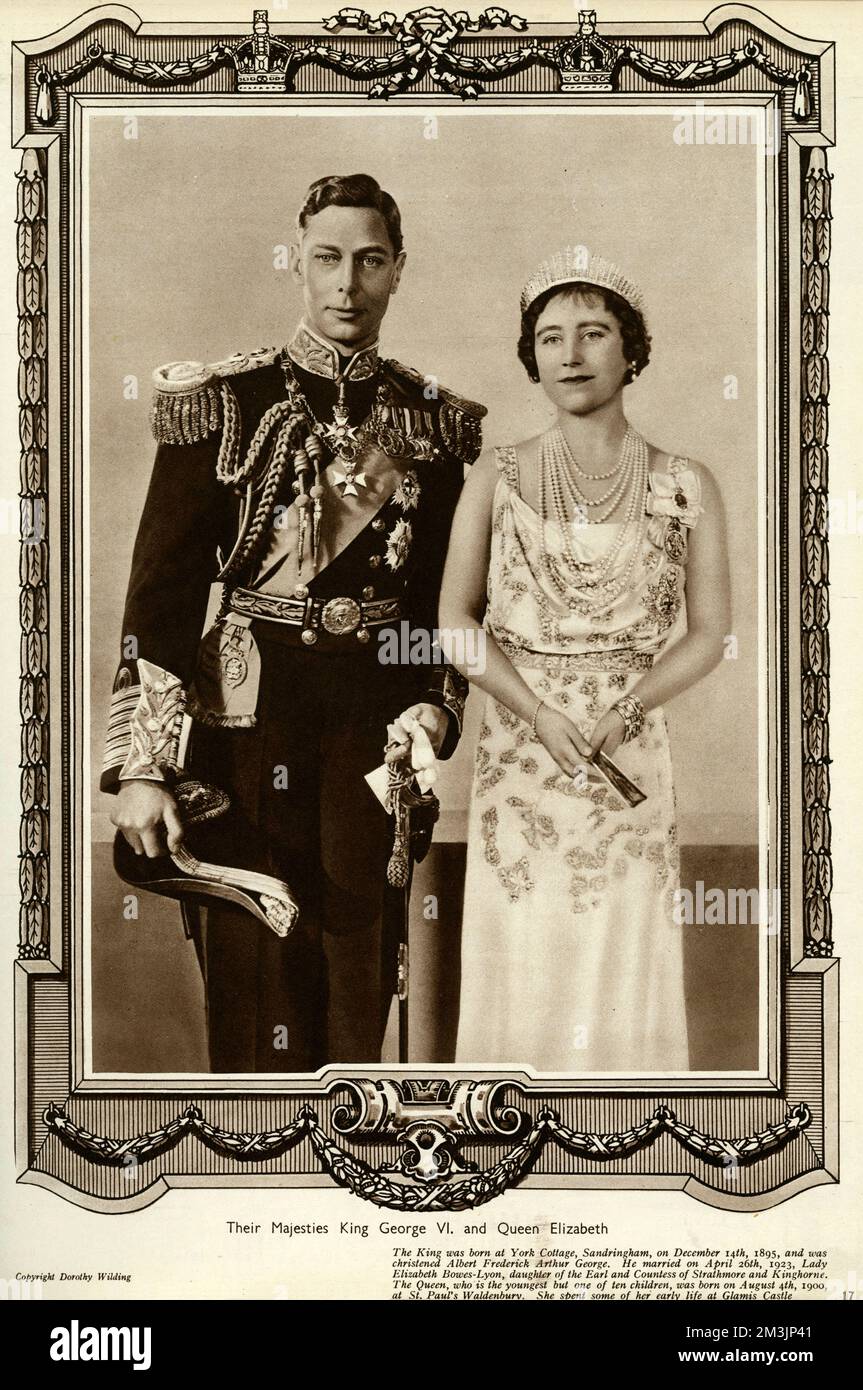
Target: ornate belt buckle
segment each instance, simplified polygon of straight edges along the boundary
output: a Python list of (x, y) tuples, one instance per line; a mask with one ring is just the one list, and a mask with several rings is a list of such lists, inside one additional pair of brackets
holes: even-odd
[(343, 635), (351, 633), (359, 627), (362, 615), (359, 603), (349, 597), (338, 597), (327, 602), (323, 609), (321, 619), (322, 625), (327, 632), (334, 635)]

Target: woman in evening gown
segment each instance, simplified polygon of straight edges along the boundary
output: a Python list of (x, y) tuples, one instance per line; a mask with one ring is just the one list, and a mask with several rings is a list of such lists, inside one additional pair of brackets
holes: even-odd
[(683, 1071), (689, 1066), (683, 971), (683, 930), (675, 911), (679, 869), (673, 778), (663, 703), (705, 675), (720, 660), (730, 623), (724, 525), (717, 487), (705, 466), (649, 445), (626, 420), (623, 390), (647, 365), (650, 345), (640, 293), (617, 268), (579, 248), (563, 252), (541, 267), (522, 293), (521, 361), (557, 410), (553, 426), (537, 438), (490, 451), (474, 466), (456, 513), (441, 597), (441, 636), (483, 626), (484, 662), (460, 668), (485, 695), (472, 787), (462, 940), (462, 978), (456, 1062), (511, 1063), (561, 1073)]

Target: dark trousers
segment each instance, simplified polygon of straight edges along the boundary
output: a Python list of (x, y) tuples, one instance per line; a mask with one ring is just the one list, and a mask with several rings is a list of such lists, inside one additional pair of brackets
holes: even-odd
[(392, 836), (389, 819), (363, 777), (382, 762), (387, 723), (416, 698), (408, 669), (380, 666), (373, 643), (336, 652), (310, 650), (293, 644), (276, 624), (256, 623), (254, 629), (262, 657), (257, 724), (249, 730), (194, 726), (190, 772), (226, 790), (233, 804), (226, 815), (201, 827), (201, 857), (270, 873), (288, 882), (300, 906), (299, 923), (283, 941), (241, 909), (227, 903), (210, 906), (199, 947), (205, 981), (211, 1070), (218, 1072), (310, 1071), (328, 1062), (378, 1062), (397, 973), (398, 900), (384, 883)]

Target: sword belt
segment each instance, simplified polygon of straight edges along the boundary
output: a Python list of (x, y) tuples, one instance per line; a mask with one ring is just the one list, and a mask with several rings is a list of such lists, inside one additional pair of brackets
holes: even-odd
[(347, 596), (325, 600), (311, 596), (290, 598), (237, 587), (230, 594), (230, 607), (236, 613), (301, 629), (300, 635), (304, 643), (311, 646), (317, 642), (321, 631), (332, 637), (353, 637), (362, 644), (370, 640), (370, 631), (402, 617), (401, 599), (357, 600)]

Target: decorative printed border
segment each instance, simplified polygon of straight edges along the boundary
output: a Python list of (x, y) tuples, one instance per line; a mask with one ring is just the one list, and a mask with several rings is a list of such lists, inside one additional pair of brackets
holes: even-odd
[(162, 89), (202, 77), (222, 66), (234, 67), (237, 92), (293, 92), (295, 75), (304, 66), (316, 64), (358, 82), (371, 81), (368, 97), (383, 100), (411, 89), (427, 76), (441, 91), (474, 101), (485, 91), (480, 82), (497, 82), (538, 64), (558, 71), (562, 91), (613, 92), (625, 65), (662, 86), (688, 90), (726, 80), (752, 65), (780, 86), (794, 86), (793, 116), (805, 121), (812, 113), (810, 66), (803, 64), (795, 70), (781, 68), (769, 59), (757, 39), (715, 58), (688, 62), (665, 61), (629, 43), (615, 44), (598, 36), (595, 10), (580, 10), (577, 34), (561, 42), (532, 40), (520, 47), (488, 58), (455, 51), (453, 45), (465, 34), (476, 34), (504, 27), (523, 33), (528, 21), (500, 7), (488, 8), (474, 21), (463, 10), (455, 14), (429, 6), (408, 13), (402, 20), (387, 12), (375, 19), (356, 8), (344, 8), (321, 23), (327, 31), (352, 30), (393, 39), (394, 51), (384, 56), (358, 55), (317, 41), (297, 44), (271, 38), (267, 10), (254, 11), (253, 33), (235, 44), (218, 43), (194, 58), (165, 63), (139, 60), (93, 41), (83, 59), (59, 73), (41, 65), (33, 78), (37, 84), (36, 119), (45, 127), (57, 120), (56, 90), (67, 89), (96, 67)]
[[(670, 1107), (658, 1106), (645, 1121), (623, 1133), (589, 1134), (575, 1131), (562, 1124), (556, 1110), (543, 1107), (525, 1137), (490, 1167), (464, 1178), (457, 1176), (477, 1166), (460, 1159), (453, 1131), (434, 1121), (414, 1121), (399, 1139), (403, 1150), (395, 1162), (373, 1169), (333, 1141), (320, 1126), (315, 1108), (305, 1103), (292, 1123), (271, 1133), (232, 1133), (207, 1122), (195, 1104), (158, 1130), (124, 1140), (97, 1137), (70, 1121), (62, 1106), (49, 1106), (44, 1122), (71, 1149), (97, 1163), (124, 1167), (156, 1159), (190, 1133), (216, 1152), (246, 1162), (278, 1156), (307, 1136), (322, 1167), (337, 1183), (377, 1205), (408, 1211), (468, 1210), (485, 1203), (519, 1181), (543, 1144), (552, 1139), (562, 1148), (602, 1163), (623, 1157), (651, 1144), (666, 1131), (686, 1150), (719, 1167), (740, 1167), (780, 1148), (812, 1122), (807, 1105), (797, 1105), (781, 1123), (753, 1136), (729, 1140), (711, 1137), (679, 1122)], [(412, 1186), (383, 1175), (390, 1171), (414, 1181)]]
[[(405, 1211), (468, 1210), (519, 1182), (572, 1181), (598, 1167), (613, 1184), (682, 1186), (719, 1205), (757, 1210), (818, 1182), (835, 1181), (835, 982), (830, 911), (827, 590), (827, 367), (830, 182), (822, 146), (831, 140), (832, 58), (830, 47), (793, 36), (756, 11), (731, 4), (676, 33), (633, 24), (639, 43), (599, 35), (594, 10), (579, 11), (578, 26), (537, 26), (537, 35), (513, 45), (528, 24), (502, 8), (485, 9), (478, 19), (427, 7), (398, 18), (345, 9), (321, 23), (325, 34), (346, 33), (341, 49), (299, 24), (280, 24), (272, 35), (266, 11), (255, 11), (253, 33), (197, 52), (190, 34), (174, 34), (164, 61), (154, 56), (154, 34), (137, 37), (138, 16), (115, 6), (93, 10), (47, 41), (16, 45), (15, 107), (21, 114), (17, 212), (22, 512), (21, 599), (22, 816), (19, 969), (21, 1177), (101, 1210), (131, 1209), (157, 1196), (175, 1174), (297, 1180), (324, 1172), (360, 1197)], [(626, 1091), (571, 1091), (539, 1082), (391, 1078), (290, 1081), (279, 1091), (208, 1089), (210, 1119), (196, 1102), (176, 1114), (176, 1100), (150, 1078), (110, 1093), (74, 1079), (70, 960), (52, 961), (49, 900), (48, 623), (48, 311), (49, 195), (60, 237), (51, 302), (64, 373), (73, 348), (65, 334), (71, 257), (67, 221), (71, 88), (88, 97), (184, 90), (190, 104), (216, 91), (289, 97), (301, 69), (337, 74), (336, 93), (358, 89), (382, 101), (414, 92), (472, 100), (493, 82), (501, 94), (539, 93), (542, 100), (608, 93), (706, 91), (715, 83), (730, 97), (777, 94), (783, 129), (782, 193), (787, 202), (792, 167), (803, 177), (803, 209), (787, 207), (788, 221), (801, 231), (801, 608), (803, 944), (803, 965), (782, 958), (784, 1043), (781, 1079), (773, 1089), (688, 1093), (687, 1124), (663, 1098), (646, 1118)], [(797, 370), (781, 333), (781, 368), (793, 412), (797, 412)], [(61, 520), (70, 480), (61, 466), (60, 439), (52, 438)], [(386, 1150), (376, 1168), (347, 1151), (355, 1143)], [(48, 186), (50, 126), (60, 154), (58, 187)], [(118, 22), (143, 46), (139, 57), (115, 46)], [(786, 239), (780, 246), (781, 290), (795, 277)], [(704, 51), (726, 23), (733, 43), (722, 53)], [(53, 795), (54, 814), (71, 815), (59, 782)], [(520, 1093), (527, 1108), (497, 1102), (503, 1090)], [(780, 760), (797, 734), (780, 729)], [(782, 456), (780, 473), (792, 477), (796, 460)], [(548, 88), (529, 84), (530, 74), (547, 75)], [(476, 1145), (494, 1151), (481, 1169)], [(753, 74), (745, 93), (733, 78)], [(351, 1101), (336, 1104), (333, 1094), (346, 1089)], [(791, 423), (782, 392), (781, 423)], [(82, 36), (101, 30), (82, 50)], [(52, 66), (55, 51), (68, 66)]]
[(49, 909), (48, 626), (48, 551), (47, 522), (48, 435), (47, 406), (47, 268), (46, 174), (44, 150), (24, 149), (18, 174), (17, 227), (19, 342), (19, 406), (21, 535), (20, 574), (21, 671), (20, 706), (22, 725), (21, 762), (20, 907), (19, 956), (24, 959), (45, 959), (48, 954)]
[(802, 234), (802, 398), (801, 421), (802, 459), (801, 502), (802, 580), (802, 661), (804, 948), (807, 957), (825, 957), (833, 955), (832, 918), (829, 898), (832, 884), (831, 841), (829, 806), (829, 735), (828, 450), (828, 328), (831, 178), (823, 148), (811, 151), (805, 182)]

